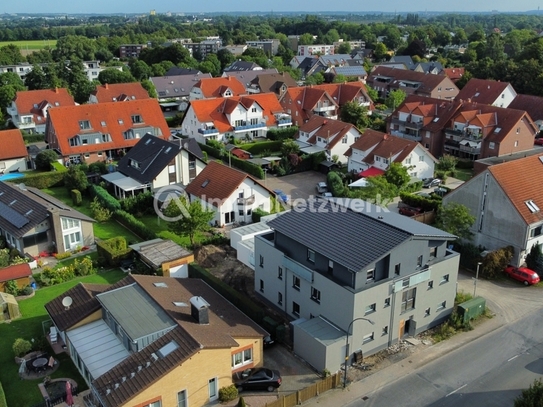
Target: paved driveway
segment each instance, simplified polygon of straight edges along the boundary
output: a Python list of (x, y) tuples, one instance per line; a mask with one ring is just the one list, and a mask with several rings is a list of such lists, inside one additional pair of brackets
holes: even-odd
[(280, 177), (270, 176), (265, 179), (265, 184), (270, 190), (281, 189), (289, 198), (289, 203), (296, 199), (307, 199), (311, 196), (316, 196), (316, 184), (321, 181), (326, 181), (326, 175), (315, 171), (307, 171), (286, 176)]

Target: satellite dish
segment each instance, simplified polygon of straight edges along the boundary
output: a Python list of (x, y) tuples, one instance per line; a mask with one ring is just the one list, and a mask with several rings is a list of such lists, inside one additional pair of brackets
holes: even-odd
[(64, 298), (63, 297), (62, 304), (66, 309), (66, 310), (69, 309), (73, 302), (72, 298), (68, 296)]

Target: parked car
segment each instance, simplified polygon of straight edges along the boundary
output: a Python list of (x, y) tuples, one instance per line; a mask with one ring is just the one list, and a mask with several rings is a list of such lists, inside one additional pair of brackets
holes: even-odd
[(507, 274), (512, 278), (522, 282), (526, 285), (531, 285), (536, 284), (540, 282), (540, 278), (536, 272), (528, 268), (524, 267), (517, 267), (510, 265), (506, 267), (505, 272)]
[(330, 192), (325, 192), (321, 194), (321, 197), (330, 198), (328, 197), (333, 197), (333, 194)]
[(539, 138), (538, 138), (534, 140), (534, 144), (537, 145), (543, 145), (543, 137)]
[(288, 201), (288, 197), (283, 191), (279, 189), (276, 189), (272, 191), (276, 194), (277, 198), (280, 202), (287, 203)]
[(265, 336), (264, 335), (263, 342), (263, 346), (264, 348), (268, 348), (275, 344), (275, 340), (269, 335)]
[(434, 194), (439, 196), (442, 197), (449, 192), (449, 190), (445, 188), (441, 187), (436, 187), (433, 192)]
[(422, 213), (422, 209), (417, 207), (413, 207), (406, 205), (399, 207), (399, 213), (403, 215), (411, 217), (419, 214)]
[(328, 190), (326, 182), (318, 182), (316, 186), (317, 193), (322, 194), (328, 191)]
[(419, 191), (419, 192), (414, 193), (415, 195), (425, 198), (429, 199), (430, 197), (431, 199), (431, 194), (427, 192), (423, 191)]
[(279, 371), (266, 368), (261, 368), (247, 369), (233, 374), (233, 381), (239, 391), (242, 390), (266, 390), (270, 392), (281, 386), (282, 379)]
[(424, 179), (423, 180), (423, 188), (427, 188), (436, 187), (440, 185), (441, 184), (441, 180), (437, 178), (426, 178)]

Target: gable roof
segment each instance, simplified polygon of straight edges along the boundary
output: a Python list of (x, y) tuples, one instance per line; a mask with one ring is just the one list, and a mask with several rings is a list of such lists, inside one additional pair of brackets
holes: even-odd
[(461, 79), (465, 72), (465, 68), (463, 67), (460, 67), (456, 68), (444, 68), (443, 71), (453, 82), (457, 82), (460, 78)]
[[(141, 138), (148, 132), (158, 137), (164, 137), (170, 133), (168, 126), (157, 99), (134, 99), (123, 103), (109, 102), (89, 104), (51, 109), (49, 113), (48, 123), (54, 130), (61, 151), (63, 155), (130, 147), (138, 142), (137, 132)], [(76, 135), (83, 136), (87, 134), (99, 136), (103, 134), (110, 134), (112, 141), (94, 144), (71, 146), (69, 140)], [(132, 130), (135, 134), (134, 139), (125, 139), (123, 133)], [(87, 122), (88, 120), (90, 128), (86, 130), (80, 129), (80, 122)], [(133, 116), (138, 116), (142, 119), (140, 123), (133, 123)]]
[(22, 264), (14, 265), (6, 267), (7, 268), (0, 269), (0, 282), (4, 282), (6, 281), (18, 279), (31, 276), (32, 272), (28, 263), (24, 263)]
[[(488, 167), (488, 172), (493, 176), (513, 205), (527, 224), (539, 222), (543, 220), (543, 190), (540, 183), (533, 181), (540, 179), (543, 174), (543, 155), (539, 154), (495, 165)], [(525, 202), (532, 201), (540, 210), (533, 212)]]
[(0, 131), (0, 160), (5, 160), (15, 158), (26, 157), (28, 154), (21, 131), (18, 129), (11, 130), (6, 130)]
[(241, 171), (213, 161), (210, 161), (207, 165), (186, 188), (186, 192), (191, 195), (211, 201), (214, 206), (218, 207), (218, 202), (226, 199), (231, 196), (244, 181), (248, 179), (271, 193), (268, 189), (261, 184), (253, 177)]
[(211, 74), (208, 73), (204, 74), (200, 72), (193, 74), (186, 74), (170, 76), (152, 77), (150, 79), (154, 86), (160, 99), (179, 97), (185, 97), (189, 96), (191, 90), (195, 83), (204, 78), (212, 78)]
[(40, 124), (45, 123), (45, 118), (42, 111), (48, 106), (52, 107), (67, 106), (72, 106), (76, 104), (72, 96), (68, 92), (67, 88), (57, 88), (53, 89), (38, 90), (24, 91), (17, 91), (14, 101), (17, 108), (18, 116), (32, 114), (34, 118), (35, 123)]
[(351, 65), (349, 66), (337, 67), (333, 67), (332, 70), (335, 74), (339, 75), (343, 75), (348, 77), (350, 76), (363, 77), (367, 75), (367, 73), (362, 65)]
[(526, 111), (534, 121), (539, 121), (543, 120), (543, 109), (540, 107), (543, 106), (543, 97), (530, 95), (518, 94), (508, 106), (508, 108)]
[(231, 64), (222, 71), (225, 72), (247, 71), (262, 69), (259, 65), (254, 62), (249, 61), (237, 60)]
[(399, 69), (383, 66), (378, 66), (372, 71), (367, 80), (367, 83), (373, 84), (377, 77), (382, 77), (390, 79), (389, 86), (396, 88), (399, 87), (399, 82), (404, 81), (416, 82), (420, 84), (416, 89), (416, 93), (430, 93), (441, 84), (444, 80), (451, 81), (444, 75), (439, 75), (427, 74), (410, 70)]
[(275, 73), (259, 74), (251, 81), (251, 85), (254, 85), (263, 93), (271, 92), (276, 93), (280, 93), (280, 88), (284, 85), (288, 87), (294, 87), (298, 86), (296, 82), (290, 75), (287, 71), (282, 73)]
[(166, 77), (171, 76), (193, 75), (203, 74), (202, 73), (202, 72), (196, 69), (190, 68), (182, 68), (175, 66), (173, 67), (172, 67), (166, 72), (164, 76)]
[(483, 104), (492, 105), (507, 88), (510, 84), (507, 82), (503, 82), (491, 80), (472, 78), (465, 85), (454, 99), (474, 102)]
[(312, 136), (308, 139), (307, 143), (315, 144), (317, 140), (317, 136), (327, 141), (328, 148), (333, 148), (342, 138), (345, 134), (352, 130), (353, 130), (360, 134), (356, 127), (349, 123), (346, 123), (339, 120), (328, 119), (318, 115), (316, 115), (311, 117), (308, 121), (300, 126), (298, 130), (308, 133), (314, 132)]
[(230, 76), (225, 77), (209, 78), (202, 78), (193, 86), (200, 89), (202, 94), (204, 98), (221, 97), (226, 90), (226, 89), (230, 89), (235, 97), (246, 93), (245, 87), (236, 77)]
[(130, 83), (123, 83), (111, 84), (97, 85), (94, 91), (90, 92), (97, 98), (98, 103), (109, 102), (123, 101), (139, 99), (146, 99), (150, 98), (149, 94), (143, 87), (140, 82), (134, 82)]

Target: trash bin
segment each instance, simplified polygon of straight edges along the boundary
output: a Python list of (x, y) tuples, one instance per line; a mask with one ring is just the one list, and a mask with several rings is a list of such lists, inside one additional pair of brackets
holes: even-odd
[(37, 285), (36, 282), (32, 282), (30, 285), (32, 289), (36, 290), (37, 289)]

